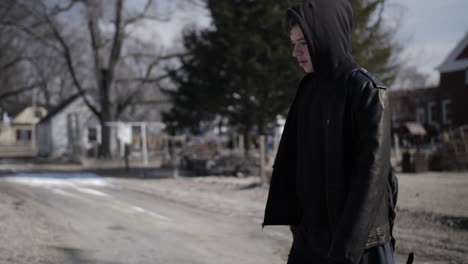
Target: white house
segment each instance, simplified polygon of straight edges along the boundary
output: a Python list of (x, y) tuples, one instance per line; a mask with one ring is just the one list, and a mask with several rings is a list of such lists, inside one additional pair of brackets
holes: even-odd
[(38, 155), (56, 159), (61, 158), (75, 160), (80, 158), (87, 152), (91, 150), (101, 142), (100, 135), (101, 127), (98, 120), (85, 103), (83, 98), (80, 94), (76, 94), (51, 111), (42, 119), (37, 128), (37, 135)]

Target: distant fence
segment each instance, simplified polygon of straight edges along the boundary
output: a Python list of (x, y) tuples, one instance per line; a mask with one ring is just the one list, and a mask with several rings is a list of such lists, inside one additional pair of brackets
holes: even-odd
[(29, 143), (28, 145), (22, 144), (18, 144), (14, 145), (4, 146), (0, 145), (0, 158), (19, 157), (28, 157), (35, 156), (37, 153), (37, 149), (33, 148)]

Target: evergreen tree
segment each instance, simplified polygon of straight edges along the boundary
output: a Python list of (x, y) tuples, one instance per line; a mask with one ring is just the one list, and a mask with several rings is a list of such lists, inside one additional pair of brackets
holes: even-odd
[(207, 0), (207, 6), (211, 12), (213, 22), (212, 27), (199, 32), (190, 30), (184, 34), (183, 41), (189, 55), (179, 57), (181, 69), (169, 71), (178, 91), (168, 91), (174, 103), (174, 108), (165, 115), (165, 121), (174, 128), (190, 128), (196, 133), (202, 121), (209, 120), (226, 120), (229, 125), (248, 138), (248, 134), (254, 130), (260, 134), (264, 134), (268, 125), (275, 123), (278, 114), (285, 114), (294, 94), (302, 73), (292, 56), (288, 35), (283, 29), (282, 22), (286, 9), (289, 5), (287, 1), (269, 0), (246, 1), (242, 0)]
[[(172, 110), (164, 115), (164, 119), (172, 130), (189, 128), (194, 132), (198, 132), (203, 121), (228, 120), (228, 124), (246, 137), (254, 128), (258, 134), (265, 134), (268, 125), (275, 123), (278, 114), (285, 116), (300, 79), (304, 74), (293, 57), (288, 34), (283, 30), (282, 21), (291, 1), (269, 0), (246, 1), (242, 0), (206, 0), (207, 8), (211, 11), (212, 27), (201, 31), (189, 30), (184, 33), (183, 42), (188, 55), (179, 57), (180, 68), (168, 70), (177, 89), (168, 92), (174, 104)], [(382, 20), (381, 10), (386, 0), (352, 0), (355, 13), (355, 27), (352, 36), (353, 54), (358, 62), (387, 82), (393, 80), (396, 65), (389, 63), (395, 48), (391, 40), (391, 31), (385, 30)]]
[(387, 0), (351, 0), (354, 13), (354, 27), (351, 35), (352, 49), (353, 56), (359, 64), (377, 75), (385, 85), (390, 86), (393, 81), (400, 66), (395, 60), (395, 56), (400, 48), (398, 44), (394, 40), (394, 35), (397, 29), (389, 27), (383, 18), (383, 12), (386, 6)]

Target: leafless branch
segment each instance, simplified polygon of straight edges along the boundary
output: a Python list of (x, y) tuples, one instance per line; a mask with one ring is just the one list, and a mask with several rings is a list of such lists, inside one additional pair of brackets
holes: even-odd
[(2, 18), (6, 17), (6, 16), (13, 8), (16, 3), (15, 1), (9, 1), (9, 2), (8, 6), (4, 9), (0, 16)]
[(15, 28), (20, 31), (37, 40), (45, 46), (49, 47), (57, 51), (62, 51), (58, 47), (46, 39), (39, 35), (35, 32), (31, 30), (31, 28), (25, 26), (20, 24), (14, 23), (10, 21), (5, 21), (1, 23), (1, 25), (8, 26)]
[[(146, 70), (145, 76), (141, 78), (133, 78), (121, 79), (115, 80), (115, 82), (122, 83), (135, 82), (139, 83), (133, 92), (126, 96), (124, 100), (117, 103), (117, 117), (124, 111), (126, 107), (128, 107), (141, 92), (145, 84), (152, 83), (159, 83), (164, 79), (169, 77), (169, 75), (164, 75), (154, 78), (150, 77), (153, 70), (161, 61), (173, 58), (179, 56), (185, 55), (185, 53), (175, 53), (159, 56), (153, 60), (153, 62), (149, 64)], [(132, 53), (124, 57), (146, 57), (150, 56), (154, 57), (154, 54), (136, 53)]]
[(153, 3), (153, 0), (147, 0), (143, 11), (139, 14), (134, 17), (127, 19), (124, 23), (124, 27), (135, 23), (140, 21), (144, 19), (157, 21), (160, 22), (166, 22), (170, 20), (170, 18), (164, 18), (149, 14), (150, 9)]
[(53, 22), (50, 17), (46, 16), (46, 20), (51, 28), (55, 37), (58, 41), (62, 47), (66, 62), (67, 67), (72, 78), (74, 84), (77, 89), (82, 96), (85, 103), (95, 115), (99, 118), (101, 118), (101, 114), (93, 104), (89, 100), (86, 96), (86, 93), (82, 86), (77, 77), (72, 58), (70, 49), (62, 36)]
[[(146, 71), (145, 77), (144, 78), (140, 78), (140, 83), (136, 89), (128, 96), (125, 98), (123, 102), (119, 102), (117, 105), (117, 115), (120, 115), (125, 109), (136, 97), (141, 91), (146, 83), (155, 82), (157, 83), (164, 79), (168, 77), (168, 75), (164, 75), (154, 79), (150, 79), (151, 72), (152, 72), (154, 67), (155, 67), (160, 63), (161, 59), (162, 58), (157, 58), (149, 65)], [(163, 56), (161, 57), (165, 57), (167, 56)]]
[(68, 4), (68, 5), (61, 7), (63, 6), (58, 5), (53, 7), (49, 15), (51, 17), (55, 16), (64, 12), (66, 12), (72, 9), (76, 3), (81, 2), (83, 1), (81, 0), (71, 0)]
[(52, 8), (50, 12), (45, 11), (49, 8), (44, 4), (43, 0), (38, 1), (38, 2), (44, 10), (43, 13), (39, 14), (33, 10), (31, 9), (29, 5), (21, 4), (20, 5), (21, 8), (27, 10), (29, 14), (33, 15), (33, 16), (38, 20), (33, 23), (28, 25), (29, 30), (30, 29), (34, 29), (38, 27), (42, 26), (47, 23), (44, 18), (44, 16), (53, 17), (70, 10), (74, 7), (76, 3), (84, 1), (82, 0), (71, 0), (67, 5), (63, 7), (59, 5), (57, 5)]
[(123, 58), (127, 58), (134, 57), (132, 58), (147, 57), (145, 58), (152, 57), (158, 57), (156, 58), (159, 62), (161, 61), (171, 59), (177, 57), (188, 55), (188, 53), (184, 52), (174, 53), (161, 56), (156, 54), (146, 53), (136, 52), (138, 53), (133, 53), (123, 56)]
[(147, 14), (148, 13), (153, 1), (151, 0), (147, 0), (146, 4), (145, 5), (144, 10), (138, 15), (132, 18), (127, 19), (124, 23), (124, 26), (127, 26), (140, 20), (144, 18)]
[(0, 101), (1, 101), (9, 97), (19, 95), (23, 93), (31, 90), (42, 84), (42, 82), (39, 82), (23, 87), (13, 90), (0, 93)]
[(45, 73), (43, 67), (40, 66), (37, 61), (31, 58), (27, 58), (35, 69), (40, 78), (41, 85), (39, 86), (42, 88), (42, 92), (43, 92), (47, 107), (50, 107), (50, 93), (48, 87), (47, 78)]
[(118, 118), (123, 112), (131, 103), (134, 99), (141, 91), (138, 89), (136, 90), (134, 90), (130, 95), (126, 96), (126, 97), (123, 101), (117, 102), (117, 105), (116, 114)]
[(158, 83), (165, 79), (169, 77), (169, 75), (163, 75), (156, 78), (130, 78), (120, 79), (116, 79), (115, 82), (120, 83), (132, 83), (136, 82), (141, 83)]
[(29, 60), (29, 58), (21, 56), (19, 56), (17, 57), (11, 61), (5, 64), (0, 66), (0, 68), (2, 71), (8, 69), (8, 68), (13, 66), (18, 63), (26, 60)]

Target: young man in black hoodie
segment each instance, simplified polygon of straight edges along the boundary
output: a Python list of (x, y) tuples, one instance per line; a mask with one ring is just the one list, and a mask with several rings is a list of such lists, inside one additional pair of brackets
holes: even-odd
[(332, 263), (393, 264), (393, 253), (394, 241), (392, 235), (396, 196), (396, 179), (390, 166), (390, 122), (386, 88), (372, 75), (356, 63), (351, 56), (350, 36), (353, 18), (350, 0), (305, 0), (287, 11), (286, 23), (293, 46), (293, 56), (297, 58), (299, 65), (308, 73), (301, 82), (289, 112), (275, 162), (263, 225), (290, 225), (293, 233), (293, 242), (287, 264)]

